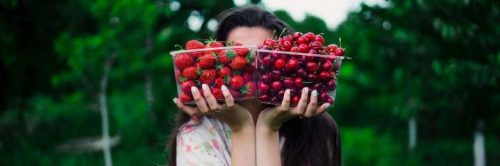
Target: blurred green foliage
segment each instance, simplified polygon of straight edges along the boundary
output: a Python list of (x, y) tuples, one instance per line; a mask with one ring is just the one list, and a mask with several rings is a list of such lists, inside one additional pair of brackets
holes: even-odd
[[(165, 147), (176, 110), (171, 100), (176, 95), (170, 52), (188, 39), (207, 39), (213, 34), (208, 28), (208, 21), (215, 18), (218, 13), (234, 6), (233, 1), (166, 1), (122, 0), (118, 1), (56, 0), (25, 1), (5, 0), (0, 3), (0, 44), (1, 48), (0, 81), (1, 100), (0, 107), (0, 165), (103, 165), (101, 150), (79, 152), (74, 148), (68, 151), (60, 147), (76, 140), (101, 137), (101, 129), (98, 96), (106, 65), (111, 64), (107, 89), (111, 136), (118, 136), (122, 139), (112, 150), (114, 165), (165, 165), (168, 151)], [(339, 43), (338, 38), (342, 37), (342, 45), (352, 59), (345, 62), (341, 71), (335, 107), (329, 110), (341, 127), (344, 165), (473, 165), (473, 135), (478, 129), (485, 133), (486, 160), (488, 164), (500, 163), (499, 141), (500, 135), (500, 94), (498, 83), (500, 76), (500, 28), (500, 4), (493, 0), (462, 1), (454, 0), (429, 1), (423, 0), (389, 0), (386, 7), (362, 5), (359, 11), (353, 11), (336, 30), (329, 30), (322, 19), (309, 15), (300, 23), (292, 19), (285, 10), (274, 13), (298, 31), (324, 33), (328, 43)], [(408, 150), (408, 118), (417, 118), (418, 143), (414, 150)], [(187, 20), (194, 15), (203, 21), (199, 31), (189, 30)]]

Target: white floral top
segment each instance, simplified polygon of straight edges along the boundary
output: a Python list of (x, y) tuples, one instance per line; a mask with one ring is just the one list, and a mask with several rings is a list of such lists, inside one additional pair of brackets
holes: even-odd
[[(199, 124), (191, 120), (183, 125), (181, 127), (177, 136), (176, 149), (176, 159), (177, 165), (184, 166), (230, 166), (231, 164), (230, 152), (231, 146), (231, 134), (232, 132), (228, 125), (221, 121), (213, 117), (207, 116), (201, 116)], [(280, 138), (280, 147), (283, 147), (284, 138)]]
[(177, 136), (176, 155), (177, 165), (188, 166), (196, 166), (200, 165), (207, 166), (229, 166), (231, 162), (230, 154), (231, 144), (231, 130), (228, 125), (213, 117), (201, 116), (200, 119), (200, 124), (196, 124), (196, 122), (191, 120), (182, 126), (181, 127)]

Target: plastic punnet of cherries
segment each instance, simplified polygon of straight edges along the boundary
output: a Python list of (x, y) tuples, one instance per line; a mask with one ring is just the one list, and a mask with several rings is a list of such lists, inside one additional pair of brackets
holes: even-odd
[(203, 43), (197, 40), (190, 40), (185, 45), (185, 50), (171, 52), (174, 60), (174, 69), (177, 83), (177, 87), (180, 100), (185, 103), (194, 103), (190, 88), (194, 86), (201, 88), (201, 84), (207, 84), (213, 94), (219, 102), (223, 102), (223, 96), (220, 87), (226, 85), (237, 102), (256, 97), (260, 102), (275, 105), (281, 104), (285, 89), (291, 89), (291, 105), (295, 106), (298, 102), (303, 88), (308, 87), (311, 91), (316, 89), (318, 96), (318, 104), (327, 102), (333, 105), (337, 80), (337, 76), (344, 56), (344, 49), (334, 44), (325, 45), (325, 40), (321, 34), (294, 32), (296, 33), (273, 39), (266, 39), (256, 50), (254, 46), (244, 46), (238, 43), (226, 43), (210, 40)]
[(284, 36), (275, 40), (271, 39), (266, 39), (258, 48), (256, 52), (257, 56), (257, 73), (256, 79), (257, 90), (256, 94), (260, 102), (277, 105), (281, 104), (285, 90), (290, 88), (291, 96), (291, 105), (294, 106), (299, 102), (303, 87), (308, 87), (311, 91), (316, 90), (318, 95), (318, 103), (334, 103), (335, 91), (337, 83), (337, 78), (341, 63), (344, 58), (344, 49), (334, 44), (325, 45), (325, 41), (322, 35), (309, 32), (304, 34), (299, 32), (292, 33), (294, 34)]

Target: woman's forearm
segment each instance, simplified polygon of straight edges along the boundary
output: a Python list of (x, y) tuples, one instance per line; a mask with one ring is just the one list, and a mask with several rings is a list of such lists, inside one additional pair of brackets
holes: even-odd
[(268, 127), (264, 127), (264, 125), (257, 125), (256, 132), (256, 137), (257, 143), (256, 141), (257, 165), (260, 166), (277, 166), (281, 165), (280, 147), (279, 142), (279, 129), (278, 131), (272, 130)]
[(251, 125), (252, 126), (245, 127), (240, 129), (236, 131), (233, 131), (231, 139), (232, 143), (231, 152), (231, 162), (233, 166), (254, 166), (256, 165), (255, 136), (255, 126)]

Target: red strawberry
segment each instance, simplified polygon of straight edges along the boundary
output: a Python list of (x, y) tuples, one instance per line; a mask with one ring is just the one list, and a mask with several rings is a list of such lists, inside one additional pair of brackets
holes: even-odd
[(196, 86), (195, 82), (191, 80), (187, 80), (187, 81), (182, 82), (180, 85), (182, 92), (185, 92), (183, 93), (187, 94), (191, 95), (191, 87)]
[(190, 41), (186, 42), (185, 48), (188, 50), (195, 49), (200, 49), (205, 48), (205, 45), (201, 42), (197, 40), (188, 40)]
[(210, 85), (210, 84), (214, 83), (215, 79), (217, 75), (216, 70), (214, 69), (208, 69), (210, 70), (205, 70), (201, 73), (200, 80), (201, 83)]
[(218, 72), (218, 77), (221, 78), (225, 78), (226, 76), (230, 76), (232, 73), (231, 69), (229, 67), (225, 66), (221, 68)]
[(209, 54), (205, 54), (205, 55), (199, 58), (198, 66), (204, 69), (206, 69), (213, 68), (215, 65), (216, 60), (214, 56), (215, 55)]
[(238, 56), (236, 56), (230, 64), (229, 66), (233, 69), (236, 70), (240, 70), (244, 68), (245, 68), (245, 66), (247, 62), (245, 58)]
[(180, 70), (176, 69), (175, 68), (174, 75), (175, 73), (175, 78), (178, 82), (182, 82), (185, 81), (180, 79), (184, 78), (182, 76), (182, 72)]
[(174, 63), (178, 70), (183, 70), (188, 67), (192, 66), (194, 62), (193, 58), (189, 55), (185, 54), (179, 54), (174, 57)]
[(222, 78), (216, 78), (215, 81), (215, 87), (219, 88), (223, 85), (225, 85), (225, 80)]
[(217, 100), (221, 100), (224, 99), (223, 93), (222, 93), (221, 89), (216, 87), (213, 87), (209, 90), (211, 90), (211, 92)]
[(181, 93), (179, 97), (180, 101), (183, 102), (193, 101), (192, 97), (191, 96), (184, 93)]
[(197, 68), (195, 67), (190, 66), (192, 67), (186, 67), (188, 68), (184, 69), (183, 74), (184, 77), (190, 79), (194, 80), (198, 78), (198, 75)]
[[(206, 45), (205, 48), (215, 48), (224, 47), (224, 44), (222, 42), (210, 40)], [(205, 51), (205, 54), (211, 54), (215, 53), (218, 54), (225, 49), (215, 49), (213, 50), (209, 50)]]
[(225, 50), (221, 51), (218, 55), (218, 59), (222, 64), (227, 65), (231, 62), (231, 60), (235, 55), (235, 53), (233, 51), (229, 50)]
[(243, 77), (239, 75), (234, 75), (230, 78), (229, 82), (230, 86), (235, 89), (238, 89), (242, 87), (243, 85), (244, 87), (245, 82)]
[[(235, 53), (236, 51), (236, 55), (239, 56), (246, 57), (249, 53), (249, 49), (247, 48), (235, 48), (233, 49)], [(235, 42), (234, 46), (242, 46), (242, 44), (241, 43)]]
[(247, 82), (246, 85), (245, 84), (241, 90), (242, 94), (246, 97), (248, 97), (253, 96), (254, 92), (254, 90), (255, 86), (253, 82)]

